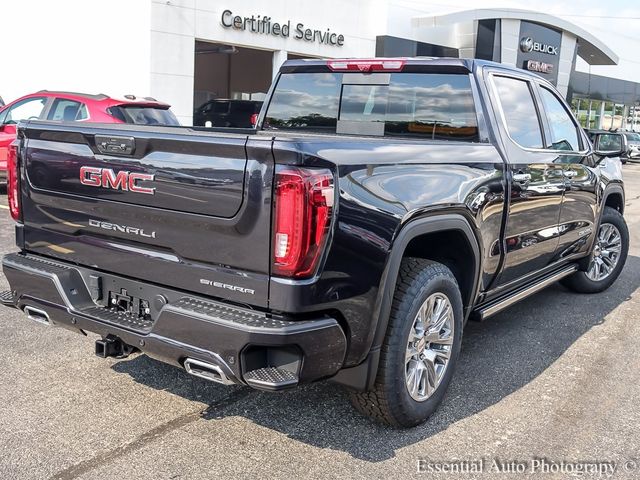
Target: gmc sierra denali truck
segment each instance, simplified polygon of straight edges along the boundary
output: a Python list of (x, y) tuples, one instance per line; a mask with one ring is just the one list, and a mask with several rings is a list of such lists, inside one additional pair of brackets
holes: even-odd
[(94, 351), (101, 357), (123, 357), (138, 350), (210, 381), (275, 391), (326, 378), (347, 386), (356, 409), (390, 425), (408, 427), (424, 421), (441, 402), (458, 361), (464, 324), (469, 318), (484, 319), (559, 280), (577, 292), (600, 292), (614, 283), (625, 263), (629, 238), (623, 215), (624, 195), (618, 151), (595, 151), (558, 92), (538, 75), (475, 59), (401, 59), (288, 61), (283, 65), (252, 130), (57, 123), (33, 120), (20, 125), (9, 156), (8, 200), (20, 251), (4, 256), (3, 267), (11, 289), (1, 295), (3, 304), (20, 309), (33, 321), (99, 334)]

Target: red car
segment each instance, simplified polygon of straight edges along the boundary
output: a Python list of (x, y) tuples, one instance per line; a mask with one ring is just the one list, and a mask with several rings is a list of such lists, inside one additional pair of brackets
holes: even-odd
[(7, 148), (16, 137), (16, 124), (21, 120), (35, 119), (59, 121), (80, 121), (110, 123), (124, 123), (148, 125), (179, 125), (177, 118), (169, 109), (170, 105), (155, 100), (151, 98), (137, 98), (129, 94), (123, 99), (116, 99), (103, 94), (96, 95), (66, 92), (55, 92), (45, 90), (22, 97), (0, 108), (0, 181), (6, 181)]

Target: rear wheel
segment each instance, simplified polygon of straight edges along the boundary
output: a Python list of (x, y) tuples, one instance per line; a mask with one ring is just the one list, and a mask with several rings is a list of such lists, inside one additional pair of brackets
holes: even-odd
[(382, 347), (379, 368), (373, 389), (366, 392), (351, 392), (351, 401), (360, 412), (386, 424), (402, 427), (414, 426), (426, 420), (436, 409), (441, 402), (452, 377), (460, 349), (462, 334), (463, 312), (461, 295), (456, 279), (446, 266), (432, 261), (408, 258), (402, 262), (386, 336)]
[(629, 245), (629, 235), (627, 226), (623, 216), (616, 210), (610, 207), (605, 207), (595, 242), (591, 259), (586, 271), (580, 271), (573, 274), (562, 282), (567, 287), (579, 293), (595, 293), (603, 291), (613, 284), (620, 274), (626, 261)]

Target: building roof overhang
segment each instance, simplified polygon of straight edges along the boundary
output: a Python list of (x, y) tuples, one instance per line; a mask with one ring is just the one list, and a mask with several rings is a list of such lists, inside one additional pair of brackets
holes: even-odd
[(525, 20), (570, 33), (577, 37), (578, 45), (578, 55), (591, 65), (616, 65), (619, 61), (619, 57), (605, 44), (588, 31), (568, 21), (558, 17), (543, 13), (522, 9), (473, 9), (435, 16), (417, 17), (413, 19), (413, 23), (417, 28), (443, 26), (477, 20), (494, 19), (504, 19)]

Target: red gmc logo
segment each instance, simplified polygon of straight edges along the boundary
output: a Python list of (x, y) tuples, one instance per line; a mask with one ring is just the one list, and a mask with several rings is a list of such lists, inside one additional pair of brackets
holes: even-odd
[(84, 185), (96, 187), (100, 187), (153, 195), (155, 192), (155, 188), (139, 186), (137, 182), (144, 181), (153, 181), (155, 177), (153, 174), (148, 174), (125, 171), (120, 171), (116, 174), (113, 169), (85, 166), (80, 167), (80, 182)]

